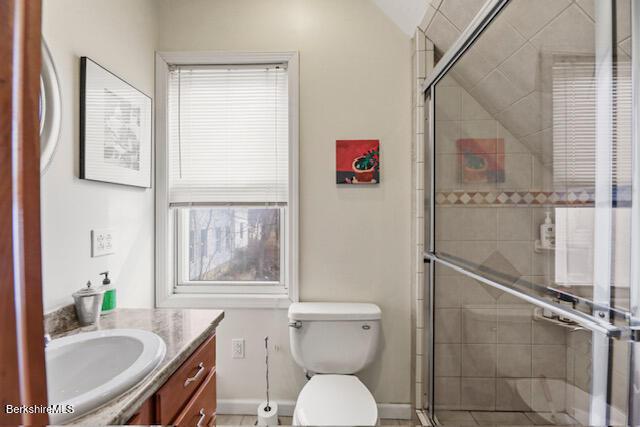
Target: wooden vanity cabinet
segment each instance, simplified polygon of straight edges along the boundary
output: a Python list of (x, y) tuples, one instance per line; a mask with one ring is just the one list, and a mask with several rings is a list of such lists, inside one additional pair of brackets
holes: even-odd
[(197, 426), (201, 427), (215, 425), (216, 403), (215, 348), (215, 336), (211, 336), (194, 351), (189, 357), (157, 391), (154, 395), (143, 404), (138, 412), (130, 418), (127, 424), (134, 425), (146, 425), (157, 424), (162, 425)]
[(211, 372), (209, 376), (204, 382), (202, 386), (180, 414), (174, 419), (173, 424), (179, 427), (186, 426), (211, 426), (215, 425), (216, 411), (216, 385), (215, 372)]
[(149, 398), (129, 420), (127, 424), (132, 425), (150, 425), (154, 424), (155, 418), (155, 407), (153, 403), (153, 398)]
[(215, 372), (215, 335), (206, 341), (197, 349), (192, 354), (160, 388), (155, 395), (155, 399), (157, 422), (162, 425), (172, 424), (193, 398), (195, 399), (198, 393), (203, 387), (205, 380), (209, 378), (210, 373)]

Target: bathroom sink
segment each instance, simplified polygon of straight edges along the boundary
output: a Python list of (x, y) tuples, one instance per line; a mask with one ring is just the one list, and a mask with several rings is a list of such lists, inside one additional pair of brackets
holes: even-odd
[(77, 334), (53, 340), (45, 347), (48, 396), (50, 404), (59, 405), (73, 405), (75, 412), (66, 414), (50, 414), (50, 424), (59, 424), (82, 415), (118, 396), (138, 383), (158, 365), (165, 355), (166, 347), (162, 338), (151, 332), (132, 329), (116, 329)]

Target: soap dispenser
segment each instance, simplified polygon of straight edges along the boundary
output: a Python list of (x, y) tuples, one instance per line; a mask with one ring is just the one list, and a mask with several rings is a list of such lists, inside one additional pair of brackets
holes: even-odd
[(104, 295), (101, 312), (102, 315), (110, 313), (114, 311), (116, 307), (116, 291), (109, 278), (109, 271), (106, 271), (99, 274), (104, 276), (102, 283), (102, 288), (105, 292)]
[(555, 227), (551, 219), (551, 212), (546, 210), (545, 215), (545, 219), (544, 223), (540, 225), (540, 242), (542, 247), (548, 249), (553, 247), (555, 243)]
[(89, 280), (85, 287), (72, 294), (74, 299), (76, 312), (78, 320), (81, 326), (86, 326), (99, 323), (99, 319), (105, 290), (94, 288)]

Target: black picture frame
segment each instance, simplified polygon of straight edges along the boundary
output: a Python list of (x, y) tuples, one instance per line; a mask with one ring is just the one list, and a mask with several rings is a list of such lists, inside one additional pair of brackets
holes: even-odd
[(79, 179), (98, 181), (145, 188), (152, 188), (153, 133), (152, 128), (153, 113), (152, 98), (96, 62), (83, 55), (80, 59), (80, 120)]

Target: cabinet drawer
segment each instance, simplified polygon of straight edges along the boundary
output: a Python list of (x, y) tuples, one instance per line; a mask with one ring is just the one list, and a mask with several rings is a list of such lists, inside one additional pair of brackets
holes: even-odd
[(154, 424), (154, 411), (153, 398), (149, 398), (139, 409), (127, 422), (128, 425), (150, 425)]
[(216, 374), (214, 369), (207, 378), (197, 393), (184, 409), (177, 417), (172, 424), (181, 427), (202, 427), (215, 425), (216, 411)]
[(185, 406), (204, 381), (214, 369), (215, 363), (215, 336), (212, 336), (203, 343), (178, 369), (156, 393), (156, 400), (157, 422), (163, 425), (170, 424), (175, 417)]

